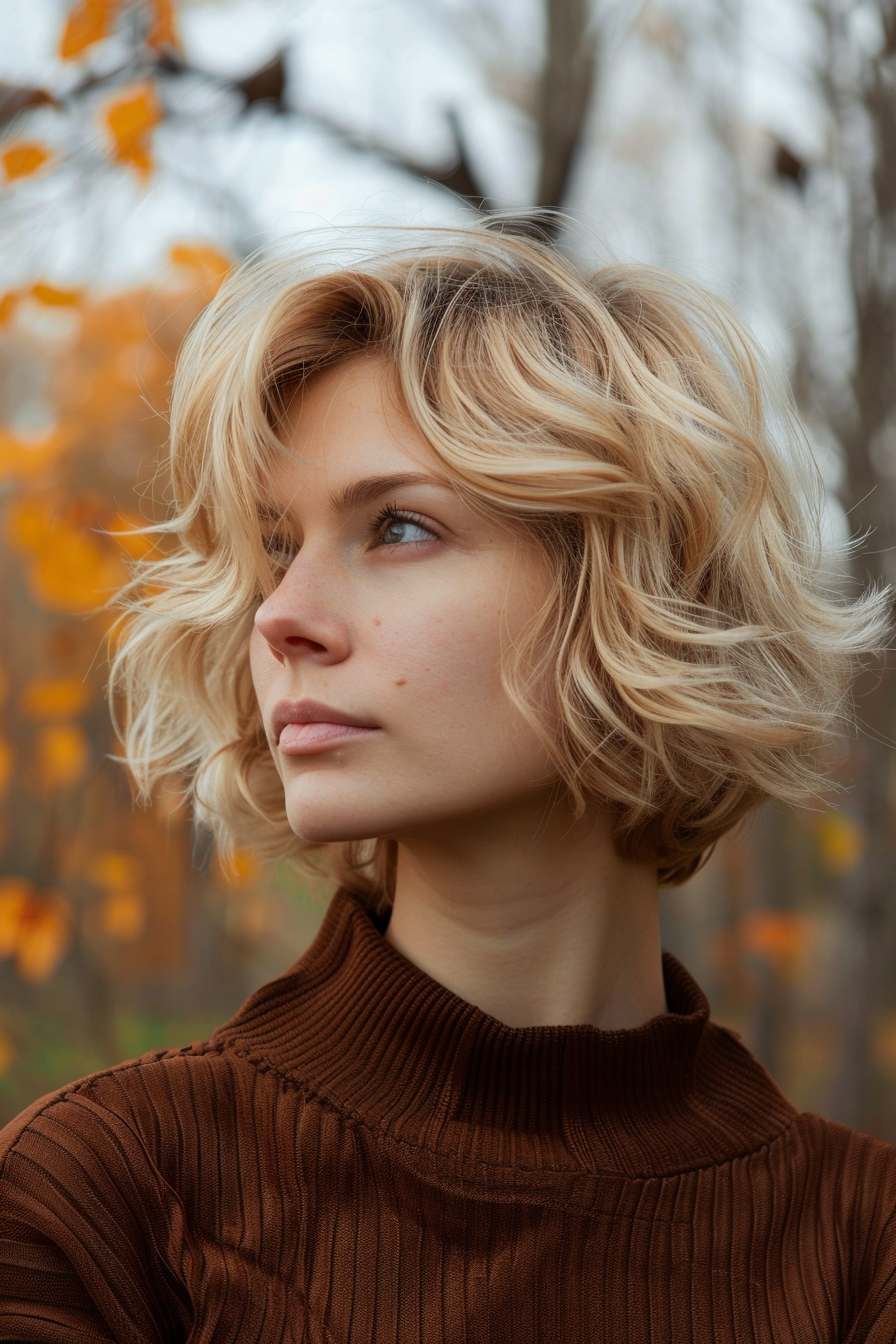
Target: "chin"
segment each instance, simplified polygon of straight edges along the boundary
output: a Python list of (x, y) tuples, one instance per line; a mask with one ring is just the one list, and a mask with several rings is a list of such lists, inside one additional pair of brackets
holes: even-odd
[(320, 844), (371, 839), (403, 830), (411, 820), (405, 807), (383, 807), (382, 800), (376, 801), (357, 796), (352, 799), (327, 797), (322, 789), (316, 798), (291, 798), (287, 790), (286, 805), (287, 817), (291, 828), (300, 839), (310, 844)]

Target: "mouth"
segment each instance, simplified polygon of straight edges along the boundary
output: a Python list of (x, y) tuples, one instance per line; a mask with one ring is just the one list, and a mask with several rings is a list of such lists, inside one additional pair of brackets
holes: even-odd
[(367, 736), (379, 730), (378, 726), (346, 712), (316, 701), (280, 701), (275, 708), (272, 720), (273, 735), (279, 750), (286, 755), (300, 755), (322, 750), (330, 746)]

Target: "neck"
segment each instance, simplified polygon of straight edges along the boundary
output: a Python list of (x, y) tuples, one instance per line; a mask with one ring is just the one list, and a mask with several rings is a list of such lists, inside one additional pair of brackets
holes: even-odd
[(591, 1025), (608, 1031), (638, 1026), (667, 1010), (661, 960), (657, 877), (655, 867), (619, 858), (610, 840), (612, 817), (600, 811), (573, 822), (569, 813), (555, 807), (548, 816), (531, 814), (527, 821), (464, 823), (461, 834), (405, 838), (399, 842), (395, 895), (386, 939), (411, 962), (449, 990), (510, 1027)]

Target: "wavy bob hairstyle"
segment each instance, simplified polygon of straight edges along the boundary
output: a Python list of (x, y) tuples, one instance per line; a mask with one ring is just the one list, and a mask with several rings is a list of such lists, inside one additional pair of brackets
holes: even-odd
[(179, 355), (171, 403), (170, 520), (146, 530), (162, 535), (154, 556), (139, 563), (119, 602), (124, 609), (111, 675), (120, 735), (142, 799), (162, 777), (176, 777), (223, 848), (238, 846), (323, 871), (383, 907), (391, 900), (395, 842), (381, 840), (312, 846), (293, 834), (254, 694), (247, 658), (254, 609), (279, 581), (265, 550), (259, 513), (273, 508), (272, 470), (285, 450), (280, 431), (294, 390), (319, 371), (364, 350), (388, 357), (401, 400), (446, 475), (466, 499), (538, 540), (554, 571), (553, 593), (503, 660), (504, 686), (541, 734), (578, 814), (590, 807), (612, 808), (619, 854), (655, 862), (666, 885), (687, 880), (720, 836), (765, 796), (799, 803), (816, 795), (823, 781), (821, 748), (835, 723), (849, 717), (848, 685), (856, 658), (879, 648), (886, 629), (886, 592), (846, 601), (833, 592), (821, 530), (822, 491), (795, 414), (731, 310), (693, 285), (647, 266), (613, 264), (586, 276), (550, 246), (499, 225), (389, 232), (387, 244), (334, 257), (312, 249), (262, 254), (239, 266), (194, 325)]

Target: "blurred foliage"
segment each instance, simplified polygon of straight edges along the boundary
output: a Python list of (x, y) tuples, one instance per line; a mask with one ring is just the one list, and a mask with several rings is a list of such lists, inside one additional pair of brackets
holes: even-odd
[[(210, 244), (185, 242), (171, 248), (166, 267), (153, 284), (111, 294), (62, 289), (40, 282), (0, 298), (0, 630), (0, 991), (0, 1122), (41, 1091), (135, 1049), (182, 1042), (185, 1033), (206, 1031), (253, 987), (248, 967), (265, 936), (279, 941), (270, 971), (283, 970), (312, 933), (323, 907), (304, 904), (290, 876), (265, 873), (247, 856), (239, 856), (226, 873), (194, 853), (190, 825), (173, 790), (159, 797), (151, 813), (134, 810), (124, 768), (110, 757), (116, 752), (104, 693), (105, 641), (113, 618), (106, 604), (127, 576), (127, 559), (142, 556), (153, 543), (135, 530), (147, 521), (146, 487), (156, 470), (166, 431), (164, 412), (174, 359), (184, 333), (228, 272), (231, 261)], [(110, 155), (127, 169), (148, 173), (153, 102), (144, 89), (109, 105)], [(143, 1030), (135, 1005), (166, 1001), (165, 987), (181, 1009), (151, 1013)], [(49, 983), (62, 979), (71, 1007), (50, 1014)], [(205, 969), (190, 964), (190, 938), (205, 940)]]

